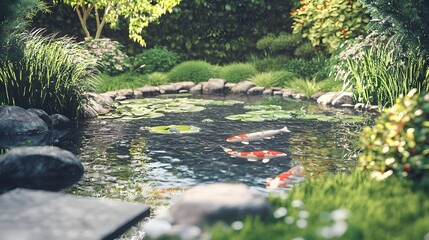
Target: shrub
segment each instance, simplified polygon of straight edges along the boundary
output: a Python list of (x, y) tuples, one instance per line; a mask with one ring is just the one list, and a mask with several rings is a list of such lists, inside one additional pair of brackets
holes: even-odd
[(0, 84), (4, 86), (0, 88), (0, 95), (5, 96), (5, 104), (19, 106), (25, 108), (39, 108), (45, 110), (48, 114), (57, 113), (63, 114), (71, 118), (77, 118), (85, 101), (83, 93), (92, 89), (92, 85), (94, 82), (94, 74), (88, 71), (92, 64), (84, 59), (80, 59), (79, 54), (82, 49), (69, 38), (64, 37), (55, 39), (53, 35), (42, 37), (42, 32), (39, 30), (29, 33), (25, 33), (18, 36), (21, 40), (15, 43), (20, 44), (23, 48), (23, 57), (16, 59), (8, 59), (0, 61)]
[(317, 46), (325, 48), (330, 52), (336, 48), (344, 39), (352, 38), (366, 31), (366, 26), (369, 21), (369, 17), (361, 3), (356, 0), (345, 1), (343, 0), (333, 0), (329, 1), (323, 0), (300, 0), (301, 6), (295, 11), (291, 13), (294, 21), (292, 26), (294, 34), (301, 34), (303, 38), (307, 38), (315, 47)]
[(290, 57), (286, 56), (277, 56), (275, 57), (269, 57), (262, 59), (257, 60), (253, 62), (253, 64), (257, 70), (258, 72), (262, 72), (277, 71), (284, 69), (284, 65), (290, 60)]
[(327, 58), (323, 54), (319, 54), (310, 60), (298, 58), (291, 59), (284, 65), (283, 69), (294, 73), (303, 78), (314, 78), (317, 80), (325, 79), (329, 75), (329, 71), (324, 67), (327, 62)]
[(325, 92), (329, 92), (334, 91), (338, 92), (343, 90), (343, 82), (341, 81), (339, 81), (332, 77), (330, 77), (318, 82), (318, 83), (320, 87), (320, 91)]
[(308, 42), (303, 43), (296, 48), (293, 53), (296, 57), (305, 59), (309, 60), (316, 56), (316, 50), (311, 43), (307, 41)]
[(215, 77), (215, 74), (212, 65), (204, 61), (186, 61), (177, 65), (168, 73), (168, 77), (171, 82), (190, 81), (198, 83), (199, 82), (207, 81), (209, 79)]
[(167, 84), (169, 81), (168, 75), (166, 73), (158, 72), (154, 72), (148, 75), (147, 76), (147, 82), (145, 82), (149, 85), (156, 86), (164, 84)]
[(255, 85), (264, 87), (266, 88), (280, 86), (281, 82), (280, 76), (272, 72), (262, 72), (264, 73), (259, 73), (249, 78), (248, 80), (252, 81)]
[(232, 83), (236, 83), (240, 81), (245, 80), (249, 78), (257, 73), (257, 71), (253, 64), (247, 63), (232, 63), (232, 64), (221, 67), (220, 71), (219, 76), (227, 81)]
[(123, 72), (130, 69), (131, 65), (130, 62), (130, 58), (122, 51), (123, 47), (119, 42), (111, 40), (107, 38), (101, 39), (87, 39), (82, 42), (83, 47), (87, 49), (92, 56), (82, 56), (84, 57), (93, 58), (96, 60), (101, 72), (104, 72), (110, 75), (115, 75)]
[(156, 72), (168, 72), (177, 64), (178, 60), (178, 56), (176, 53), (169, 51), (166, 47), (159, 48), (161, 47), (155, 47), (135, 56), (133, 60), (133, 68), (135, 72), (142, 74), (146, 74)]
[(397, 97), (408, 92), (413, 88), (417, 88), (420, 92), (429, 90), (429, 80), (426, 75), (428, 62), (425, 58), (418, 54), (417, 55), (411, 54), (404, 55), (399, 51), (395, 51), (397, 44), (397, 38), (391, 38), (387, 44), (381, 45), (374, 45), (362, 51), (362, 55), (357, 58), (358, 60), (351, 58), (347, 58), (347, 67), (346, 72), (338, 74), (337, 77), (346, 80), (346, 84), (350, 85), (354, 90), (355, 97), (358, 101), (370, 104), (377, 104), (381, 107), (390, 106), (394, 104)]
[(397, 99), (395, 104), (390, 109), (386, 109), (376, 121), (375, 126), (371, 127), (365, 127), (362, 133), (360, 140), (362, 147), (362, 151), (358, 161), (361, 163), (361, 170), (368, 170), (373, 171), (372, 176), (379, 180), (386, 178), (392, 174), (402, 177), (413, 179), (429, 187), (429, 94), (421, 95), (417, 94), (417, 89), (413, 89), (406, 96), (402, 96)]
[(277, 55), (285, 54), (291, 56), (295, 50), (302, 41), (302, 37), (300, 35), (296, 35), (288, 33), (281, 33), (277, 36), (273, 35), (274, 34), (269, 34), (260, 39), (256, 44), (257, 49), (264, 51), (266, 55), (274, 54)]
[(292, 89), (304, 94), (305, 95), (309, 98), (313, 95), (321, 90), (320, 84), (318, 84), (313, 78), (312, 80), (308, 79), (299, 78), (295, 78), (286, 82), (285, 85), (286, 88)]

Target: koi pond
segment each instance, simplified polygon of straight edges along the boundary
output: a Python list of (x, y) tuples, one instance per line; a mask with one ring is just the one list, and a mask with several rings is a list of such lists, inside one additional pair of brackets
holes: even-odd
[[(261, 192), (266, 192), (266, 179), (277, 175), (297, 165), (303, 166), (311, 175), (337, 171), (347, 171), (355, 166), (356, 160), (350, 153), (356, 140), (352, 133), (361, 128), (367, 118), (348, 109), (322, 108), (312, 101), (293, 100), (280, 97), (254, 96), (199, 96), (182, 95), (166, 95), (155, 98), (131, 99), (118, 103), (116, 109), (107, 115), (80, 123), (78, 127), (61, 138), (57, 145), (74, 153), (80, 158), (85, 168), (85, 173), (81, 180), (66, 192), (72, 194), (88, 196), (113, 198), (144, 203), (156, 211), (170, 205), (187, 188), (196, 184), (218, 182), (243, 183)], [(249, 161), (245, 158), (232, 157), (224, 151), (222, 147), (241, 152), (246, 151), (271, 150), (285, 152), (287, 156), (272, 159), (267, 164), (260, 161)], [(248, 144), (225, 141), (229, 137), (240, 134), (268, 130), (280, 129), (286, 126), (291, 131), (276, 134), (273, 138), (253, 141)]]

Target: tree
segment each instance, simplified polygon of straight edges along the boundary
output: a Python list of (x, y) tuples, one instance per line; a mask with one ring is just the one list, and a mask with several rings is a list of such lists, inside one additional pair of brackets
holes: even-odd
[(54, 3), (63, 2), (66, 4), (71, 6), (76, 12), (82, 28), (86, 37), (90, 38), (91, 34), (87, 26), (88, 17), (94, 14), (96, 23), (96, 31), (94, 35), (94, 39), (99, 39), (102, 31), (106, 23), (109, 23), (111, 27), (115, 27), (118, 22), (119, 17), (123, 17), (129, 20), (129, 37), (143, 46), (147, 45), (141, 35), (143, 28), (147, 27), (149, 23), (156, 20), (166, 13), (172, 11), (173, 7), (179, 4), (181, 0), (159, 0), (155, 1), (147, 0), (54, 0)]

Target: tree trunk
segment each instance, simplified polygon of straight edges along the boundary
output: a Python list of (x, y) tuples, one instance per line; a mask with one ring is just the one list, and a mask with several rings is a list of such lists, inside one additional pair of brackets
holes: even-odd
[(90, 38), (91, 36), (89, 31), (87, 27), (87, 19), (91, 12), (94, 6), (92, 5), (88, 5), (88, 6), (86, 9), (83, 5), (80, 10), (77, 6), (75, 10), (77, 10), (76, 11), (82, 28), (85, 34), (86, 39), (87, 38)]

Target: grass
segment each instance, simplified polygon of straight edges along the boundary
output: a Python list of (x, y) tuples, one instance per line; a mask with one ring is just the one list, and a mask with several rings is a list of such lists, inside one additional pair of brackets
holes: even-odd
[(312, 80), (308, 79), (300, 78), (295, 78), (290, 80), (285, 83), (285, 87), (296, 91), (302, 93), (308, 97), (309, 98), (314, 94), (320, 91), (322, 89), (321, 88), (320, 84), (313, 79)]
[[(276, 217), (273, 216), (264, 221), (254, 218), (246, 218), (242, 230), (233, 230), (229, 227), (220, 224), (211, 229), (212, 239), (244, 239), (248, 240), (255, 239), (324, 239), (328, 238), (343, 239), (423, 239), (428, 236), (429, 208), (428, 195), (424, 190), (414, 189), (412, 183), (406, 180), (392, 177), (380, 182), (370, 179), (367, 174), (356, 173), (350, 174), (340, 173), (311, 179), (294, 188), (286, 197), (270, 197)], [(283, 215), (286, 209), (287, 214)]]
[(257, 72), (257, 71), (253, 64), (247, 63), (234, 63), (224, 66), (222, 66), (219, 71), (219, 77), (224, 79), (229, 82), (234, 83), (235, 83), (246, 80), (251, 77), (258, 73)]
[(117, 90), (124, 89), (133, 89), (137, 88), (142, 87), (146, 84), (146, 76), (131, 72), (126, 72), (119, 75), (113, 76), (111, 76), (107, 74), (101, 74), (100, 77), (100, 81), (97, 85), (96, 88), (96, 92), (104, 92)]

